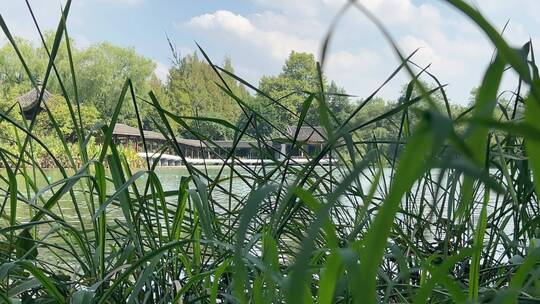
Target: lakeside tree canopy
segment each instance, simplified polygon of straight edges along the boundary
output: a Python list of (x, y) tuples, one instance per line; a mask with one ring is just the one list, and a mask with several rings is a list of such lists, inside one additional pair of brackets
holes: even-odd
[[(119, 97), (121, 87), (126, 78), (130, 78), (138, 96), (145, 96), (148, 91), (153, 91), (163, 106), (178, 115), (185, 117), (189, 127), (213, 139), (230, 139), (233, 135), (230, 129), (212, 122), (188, 119), (192, 117), (203, 117), (218, 118), (241, 126), (247, 121), (251, 108), (261, 114), (266, 120), (257, 122), (258, 132), (263, 135), (272, 135), (275, 131), (296, 123), (303, 102), (308, 94), (318, 91), (321, 84), (327, 95), (325, 99), (336, 125), (345, 121), (362, 100), (350, 98), (344, 88), (323, 76), (319, 79), (315, 57), (311, 54), (291, 51), (278, 75), (263, 76), (259, 83), (260, 92), (249, 92), (243, 84), (228, 75), (221, 73), (233, 93), (245, 103), (244, 109), (220, 88), (221, 80), (211, 66), (196, 52), (182, 56), (174, 50), (168, 77), (164, 82), (155, 76), (156, 63), (136, 52), (134, 48), (117, 46), (107, 42), (95, 44), (85, 48), (76, 47), (76, 42), (70, 39), (74, 68), (76, 72), (77, 96), (90, 123), (105, 122), (112, 114)], [(11, 45), (4, 45), (0, 50), (0, 107), (5, 111), (15, 103), (13, 99), (31, 88), (30, 83), (25, 74), (24, 69)], [(44, 48), (22, 38), (16, 38), (17, 43), (32, 73), (38, 78), (45, 73), (48, 56)], [(354, 121), (363, 121), (385, 112), (401, 101), (376, 98), (365, 105), (365, 109), (354, 117)], [(376, 123), (355, 135), (360, 139), (367, 139), (372, 137), (383, 138), (397, 134), (396, 123)], [(66, 47), (61, 47), (54, 64), (65, 83), (72, 83), (69, 58)], [(156, 130), (152, 107), (141, 101), (139, 109), (144, 129)], [(119, 122), (134, 125), (138, 124), (132, 102), (125, 102), (119, 116)], [(307, 114), (306, 123), (318, 124), (318, 104), (314, 103)], [(57, 95), (61, 95), (61, 88), (56, 77), (51, 77), (47, 89)], [(58, 121), (67, 121), (68, 110), (60, 106), (54, 113)], [(219, 65), (226, 71), (234, 73), (233, 62), (226, 56)], [(173, 124), (177, 132), (187, 137), (190, 133), (178, 124)], [(441, 108), (445, 106), (441, 94), (434, 94), (434, 98)], [(74, 101), (75, 92), (72, 85), (67, 85), (67, 91)], [(452, 104), (454, 114), (462, 112), (465, 108)], [(53, 33), (46, 33), (45, 40), (52, 44)], [(66, 135), (74, 136), (68, 126), (61, 126), (66, 128)], [(43, 122), (38, 132), (49, 130)]]

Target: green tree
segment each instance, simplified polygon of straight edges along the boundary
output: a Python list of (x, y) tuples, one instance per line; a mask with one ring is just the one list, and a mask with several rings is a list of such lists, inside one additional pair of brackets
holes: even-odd
[[(136, 53), (135, 48), (124, 48), (113, 45), (109, 43), (99, 43), (79, 52), (75, 59), (79, 96), (82, 103), (90, 103), (96, 106), (101, 112), (101, 118), (107, 118), (111, 117), (120, 95), (122, 87), (126, 79), (131, 79), (136, 93), (145, 95), (149, 90), (149, 82), (154, 74), (156, 65), (153, 61)], [(137, 123), (132, 101), (126, 98), (120, 116), (120, 120), (133, 126)], [(143, 114), (144, 122), (149, 123), (149, 118)]]
[[(192, 117), (210, 117), (223, 119), (234, 124), (238, 121), (241, 110), (234, 99), (227, 95), (217, 84), (221, 85), (221, 81), (212, 68), (206, 61), (199, 59), (197, 53), (193, 53), (182, 58), (178, 55), (174, 55), (173, 66), (170, 71), (168, 86), (168, 91), (172, 108), (180, 115)], [(214, 139), (220, 139), (229, 138), (233, 135), (232, 130), (216, 123), (197, 121), (189, 119), (185, 121), (193, 128), (204, 135)], [(228, 85), (232, 89), (233, 93), (242, 99), (247, 100), (251, 98), (249, 94), (244, 87), (232, 78), (223, 75)], [(230, 59), (225, 58), (223, 65), (224, 69), (234, 73)]]
[(344, 122), (354, 110), (353, 106), (348, 97), (344, 88), (338, 87), (334, 81), (331, 81), (330, 86), (326, 89), (327, 97), (328, 108), (334, 115), (340, 124)]
[[(99, 110), (101, 120), (107, 120), (111, 117), (118, 100), (123, 85), (126, 79), (131, 78), (136, 94), (146, 95), (150, 87), (150, 83), (154, 77), (155, 63), (151, 60), (138, 54), (134, 48), (123, 48), (106, 42), (93, 45), (85, 49), (76, 48), (76, 43), (70, 39), (77, 83), (79, 101), (83, 104), (92, 105)], [(31, 88), (29, 78), (14, 50), (10, 44), (5, 44), (0, 50), (0, 97), (8, 101), (11, 94), (15, 91), (22, 93)], [(49, 59), (45, 48), (41, 46), (36, 46), (28, 40), (20, 38), (15, 38), (18, 46), (31, 72), (36, 79), (43, 79)], [(65, 41), (60, 48), (55, 60), (55, 65), (62, 80), (71, 102), (75, 103), (72, 75), (69, 65), (69, 59)], [(134, 125), (137, 121), (131, 100), (126, 100), (120, 114), (119, 121)], [(63, 94), (56, 76), (52, 72), (47, 85), (47, 90), (58, 95)], [(150, 126), (150, 107), (140, 103), (144, 123)], [(53, 32), (46, 32), (44, 38), (50, 51), (54, 38)]]
[[(6, 100), (16, 86), (22, 87), (25, 85), (29, 86), (30, 82), (27, 73), (16, 54), (12, 46), (8, 42), (0, 48), (0, 94)], [(18, 37), (14, 37), (20, 51), (30, 71), (35, 77), (39, 77), (44, 74), (48, 60), (46, 54), (42, 48), (36, 48), (29, 40)]]
[[(173, 109), (170, 96), (169, 97), (167, 85), (162, 82), (156, 75), (152, 75), (148, 83), (149, 87), (149, 90), (153, 92), (162, 107), (169, 110)], [(155, 113), (153, 107), (144, 102), (138, 104), (142, 111), (144, 116), (143, 121), (143, 128), (150, 130), (157, 130), (154, 120), (159, 116), (152, 115), (157, 113)], [(178, 127), (174, 121), (170, 120), (170, 124), (176, 128)], [(159, 119), (156, 120), (159, 121)]]
[[(306, 92), (314, 93), (319, 91), (319, 80), (315, 59), (312, 54), (297, 52), (292, 51), (285, 63), (280, 74), (276, 76), (265, 76), (261, 78), (259, 86), (260, 90), (264, 92), (274, 99), (277, 100), (285, 107), (293, 113), (300, 113), (302, 105), (307, 96)], [(279, 111), (280, 115), (275, 122), (276, 125), (283, 127), (290, 124), (294, 124), (294, 115), (286, 110), (280, 109)], [(308, 121), (312, 122), (316, 114), (310, 113)], [(312, 110), (315, 110), (317, 102), (313, 102)], [(324, 78), (322, 83), (327, 84)], [(273, 105), (275, 108), (280, 106)]]
[[(355, 116), (352, 121), (353, 124), (358, 124), (365, 123), (374, 118), (381, 115), (388, 110), (387, 102), (383, 99), (379, 97), (375, 97), (368, 102), (366, 104)], [(382, 120), (379, 120), (374, 123), (363, 128), (358, 129), (354, 134), (356, 139), (361, 140), (371, 140), (374, 136), (380, 139), (386, 139), (389, 134), (395, 134), (394, 131), (393, 125), (386, 123)], [(358, 101), (359, 104), (363, 103), (363, 101)]]
[[(69, 139), (73, 139), (76, 134), (75, 129), (70, 114), (66, 100), (57, 94), (47, 101), (47, 107), (51, 113), (63, 134)], [(80, 109), (81, 117), (83, 124), (82, 128), (87, 129), (93, 126), (99, 122), (99, 113), (95, 106), (91, 104), (82, 104)], [(48, 114), (42, 110), (38, 116), (36, 131), (44, 135), (56, 132), (50, 120)]]
[[(249, 111), (247, 113), (249, 116), (253, 115), (253, 122), (247, 127), (247, 133), (253, 135), (269, 136), (274, 134), (276, 128), (282, 130), (286, 130), (287, 122), (280, 120), (283, 114), (281, 109), (271, 103), (271, 101), (260, 96), (257, 96), (249, 101), (249, 105), (253, 112)], [(242, 113), (239, 119), (238, 125), (243, 128), (250, 118)], [(254, 111), (259, 115), (254, 115)]]
[[(283, 129), (286, 125), (296, 124), (296, 120), (293, 113), (300, 114), (302, 105), (310, 93), (316, 93), (320, 92), (320, 85), (319, 74), (317, 70), (317, 64), (313, 55), (308, 53), (294, 52), (293, 50), (285, 62), (279, 75), (275, 76), (266, 76), (261, 78), (259, 87), (263, 92), (279, 102), (290, 111), (286, 111), (277, 105), (273, 105), (271, 101), (261, 95), (256, 99), (259, 109), (263, 103), (265, 107), (270, 106), (276, 108), (269, 116), (273, 124)], [(352, 108), (349, 100), (344, 89), (337, 86), (335, 82), (328, 83), (327, 79), (322, 75), (322, 83), (327, 97), (326, 100), (329, 110), (335, 115), (339, 122), (343, 122), (351, 112)], [(313, 101), (305, 121), (312, 124), (318, 124), (319, 119), (318, 108), (319, 104), (318, 99)], [(265, 112), (272, 112), (270, 109)]]

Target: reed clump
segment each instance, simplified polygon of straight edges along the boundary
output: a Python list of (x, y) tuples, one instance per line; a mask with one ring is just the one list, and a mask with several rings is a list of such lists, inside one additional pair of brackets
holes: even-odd
[[(156, 123), (169, 141), (160, 150), (172, 149), (183, 158), (183, 153), (170, 124), (187, 125), (185, 119), (210, 121), (206, 118), (182, 117), (163, 107), (154, 93), (138, 97), (129, 78), (119, 90), (120, 96), (110, 121), (89, 131), (81, 127), (78, 98), (64, 91), (75, 132), (79, 159), (75, 163), (70, 145), (64, 144), (62, 152), (54, 152), (34, 134), (35, 119), (23, 125), (1, 112), (0, 119), (21, 133), (16, 151), (0, 150), (2, 167), (0, 194), (0, 298), (7, 303), (281, 303), (322, 303), (531, 302), (540, 301), (538, 203), (540, 164), (540, 79), (530, 41), (517, 50), (511, 47), (483, 16), (461, 0), (446, 1), (466, 15), (489, 37), (496, 50), (472, 106), (463, 113), (452, 113), (447, 100), (442, 110), (433, 101), (431, 95), (445, 91), (443, 84), (427, 89), (419, 79), (427, 76), (440, 83), (434, 76), (416, 68), (410, 56), (402, 55), (383, 26), (356, 2), (349, 2), (347, 9), (360, 9), (380, 27), (401, 60), (396, 70), (409, 72), (411, 80), (400, 103), (387, 112), (364, 121), (352, 120), (378, 93), (373, 91), (346, 119), (340, 121), (325, 107), (328, 96), (324, 91), (306, 92), (302, 110), (295, 114), (298, 126), (304, 125), (307, 112), (316, 104), (326, 143), (305, 165), (298, 166), (288, 153), (274, 159), (272, 164), (255, 167), (229, 162), (209, 173), (209, 168), (186, 165), (187, 173), (172, 190), (165, 189), (156, 172), (157, 161), (145, 160), (144, 169), (134, 172), (112, 141), (112, 131), (124, 104), (152, 106)], [(233, 133), (236, 142), (247, 138), (257, 143), (260, 154), (269, 156), (268, 135), (257, 134), (257, 123), (265, 122), (265, 117), (236, 96), (225, 81), (217, 84), (242, 110), (248, 118), (239, 126), (217, 119), (210, 119)], [(44, 89), (51, 77), (63, 82), (53, 63), (60, 47), (71, 47), (61, 43), (67, 35), (66, 22), (71, 2), (67, 2), (51, 48), (47, 72), (42, 79)], [(390, 139), (374, 138), (368, 142), (355, 140), (355, 133), (377, 122), (396, 123), (400, 132)], [(62, 177), (51, 181), (35, 160), (33, 146), (44, 150), (59, 168)], [(500, 80), (504, 73), (518, 73), (519, 82), (510, 102), (499, 98)], [(257, 91), (241, 78), (213, 64), (201, 48), (201, 52), (219, 75), (230, 77)], [(0, 26), (15, 50), (18, 46), (1, 17)], [(295, 148), (302, 149), (302, 143), (276, 129)], [(99, 150), (89, 153), (87, 143), (99, 137)], [(336, 162), (329, 166), (319, 166), (320, 160), (330, 155)], [(59, 154), (73, 165), (74, 170), (62, 169)], [(206, 136), (189, 127), (193, 137), (207, 140)], [(225, 159), (235, 158), (234, 148), (225, 152)], [(66, 143), (60, 128), (55, 128), (59, 141)], [(272, 106), (280, 108), (280, 101), (267, 97)], [(30, 81), (37, 87), (36, 78), (27, 68)], [(247, 193), (238, 190), (239, 185), (249, 189)], [(38, 188), (39, 180), (45, 180), (46, 185)], [(76, 86), (76, 80), (61, 87)]]

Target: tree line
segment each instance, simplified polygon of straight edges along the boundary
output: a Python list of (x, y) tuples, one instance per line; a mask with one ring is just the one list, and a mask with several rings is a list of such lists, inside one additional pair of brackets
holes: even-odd
[[(163, 106), (178, 115), (186, 117), (207, 117), (218, 118), (242, 126), (247, 122), (249, 114), (244, 112), (235, 100), (217, 85), (223, 83), (212, 67), (198, 52), (182, 55), (172, 49), (171, 67), (166, 81), (161, 81), (154, 73), (156, 65), (152, 60), (138, 53), (132, 47), (122, 47), (106, 42), (98, 43), (85, 48), (73, 47), (76, 43), (70, 40), (72, 45), (72, 58), (77, 77), (75, 81), (85, 128), (89, 128), (99, 122), (106, 122), (112, 115), (125, 79), (130, 78), (138, 96), (144, 99), (149, 91), (153, 91)], [(277, 128), (283, 130), (289, 125), (294, 125), (305, 101), (310, 92), (319, 92), (321, 85), (327, 95), (327, 105), (335, 120), (342, 123), (364, 100), (349, 97), (344, 89), (324, 76), (319, 77), (316, 61), (312, 54), (292, 51), (285, 62), (279, 75), (264, 76), (260, 79), (257, 92), (249, 91), (245, 85), (228, 74), (234, 74), (234, 68), (230, 58), (225, 57), (219, 65), (228, 73), (221, 73), (231, 91), (248, 106), (266, 119), (257, 124), (259, 134), (268, 135)], [(14, 103), (16, 97), (29, 90), (31, 86), (25, 71), (12, 47), (6, 44), (0, 50), (0, 109), (6, 112)], [(22, 38), (15, 38), (31, 72), (38, 78), (45, 73), (48, 57), (44, 48)], [(73, 136), (74, 130), (70, 123), (69, 112), (61, 95), (60, 85), (55, 77), (51, 77), (46, 89), (55, 94), (51, 111), (66, 135)], [(360, 140), (374, 138), (383, 139), (397, 135), (397, 116), (387, 120), (379, 121), (355, 136)], [(400, 103), (400, 100), (385, 100), (374, 97), (354, 117), (353, 121), (364, 121), (386, 112)], [(188, 126), (213, 139), (230, 139), (234, 136), (229, 128), (212, 122), (187, 119)], [(65, 84), (73, 83), (67, 48), (60, 48), (55, 64)], [(145, 102), (139, 102), (143, 129), (156, 130), (153, 108)], [(125, 102), (118, 121), (134, 126), (138, 123), (132, 103)], [(315, 125), (320, 123), (315, 101), (306, 116), (306, 122)], [(440, 91), (431, 95), (444, 112), (446, 106)], [(49, 132), (48, 120), (44, 118), (36, 132)], [(190, 137), (189, 133), (180, 125), (174, 125), (179, 135)], [(462, 113), (466, 108), (451, 103), (452, 113)], [(0, 135), (5, 139), (13, 138), (9, 130), (0, 130)], [(75, 96), (74, 85), (65, 85), (69, 95)], [(49, 32), (44, 39), (52, 45), (53, 35)], [(279, 101), (281, 106), (275, 105), (275, 100)], [(402, 95), (406, 94), (404, 87)]]

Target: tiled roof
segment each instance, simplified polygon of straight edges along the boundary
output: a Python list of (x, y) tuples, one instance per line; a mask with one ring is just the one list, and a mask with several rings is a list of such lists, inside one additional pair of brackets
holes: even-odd
[[(324, 136), (325, 132), (322, 127), (301, 126), (297, 140), (299, 141), (311, 143), (320, 143), (325, 142)], [(216, 145), (222, 148), (231, 148), (235, 142), (231, 140), (214, 140), (212, 144), (196, 139), (192, 139), (177, 137), (176, 139), (179, 144), (195, 147), (214, 147)], [(140, 133), (138, 128), (132, 127), (125, 124), (117, 123), (113, 131), (113, 135), (118, 136), (140, 137)], [(156, 140), (167, 140), (161, 133), (145, 130), (143, 130), (145, 139)], [(257, 141), (248, 141), (240, 140), (235, 147), (239, 148), (249, 148), (253, 145), (257, 145)], [(296, 131), (296, 126), (289, 126), (287, 129), (288, 135), (292, 138)]]
[[(16, 98), (16, 100), (20, 105), (24, 113), (25, 112), (30, 111), (34, 109), (37, 105), (40, 93), (41, 89), (42, 91), (42, 86), (38, 84), (38, 90), (34, 88), (28, 92)], [(53, 95), (45, 89), (43, 96), (42, 103), (48, 101)]]
[[(139, 129), (134, 127), (129, 126), (125, 124), (117, 123), (114, 128), (113, 133), (113, 135), (122, 136), (128, 136), (139, 137), (140, 135)], [(145, 139), (156, 140), (165, 140), (165, 137), (161, 134), (156, 132), (144, 130), (144, 135)]]
[[(314, 143), (318, 143), (325, 142), (324, 136), (326, 133), (323, 127), (317, 126), (312, 127), (310, 126), (301, 126), (299, 132), (297, 139), (298, 141)], [(290, 137), (293, 138), (296, 132), (297, 128), (296, 126), (287, 126), (287, 132)]]
[[(113, 135), (118, 136), (140, 137), (140, 133), (138, 128), (132, 127), (121, 123), (117, 123), (114, 128)], [(197, 147), (204, 146), (215, 146), (206, 143), (197, 139), (190, 139), (178, 137), (176, 139), (179, 143), (184, 145)], [(156, 140), (166, 140), (164, 136), (157, 132), (152, 131), (144, 130), (145, 139)], [(227, 148), (232, 147), (234, 142), (230, 140), (215, 140), (214, 143), (218, 146), (223, 148)], [(255, 143), (256, 142), (244, 141), (240, 141), (237, 145), (238, 148), (249, 148), (251, 143)]]

